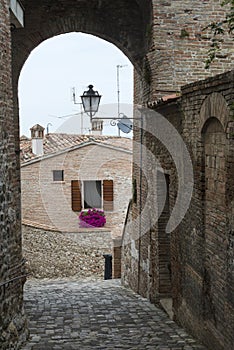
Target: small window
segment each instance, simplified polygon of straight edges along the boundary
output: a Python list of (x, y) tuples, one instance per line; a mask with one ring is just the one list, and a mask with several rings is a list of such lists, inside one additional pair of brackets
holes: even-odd
[(62, 170), (53, 170), (53, 181), (64, 181), (64, 171)]

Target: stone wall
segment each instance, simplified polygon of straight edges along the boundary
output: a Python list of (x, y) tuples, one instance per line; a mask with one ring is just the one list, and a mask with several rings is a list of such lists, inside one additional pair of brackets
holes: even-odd
[[(152, 175), (152, 162), (145, 157), (143, 164), (148, 186), (141, 180), (140, 171), (134, 177), (138, 187), (137, 199), (132, 209), (132, 217), (139, 215), (139, 207), (143, 215), (137, 225), (126, 231), (123, 241), (127, 241), (122, 250), (122, 265), (126, 266), (122, 276), (123, 282), (156, 303), (162, 298), (172, 296), (175, 319), (186, 327), (210, 348), (219, 350), (231, 349), (234, 341), (232, 330), (234, 310), (233, 297), (233, 235), (234, 225), (233, 221), (234, 203), (233, 199), (234, 189), (233, 177), (234, 163), (233, 112), (234, 70), (221, 75), (182, 87), (182, 97), (156, 105), (154, 114), (144, 117), (145, 131), (150, 126), (151, 133), (144, 131), (144, 144), (155, 156), (156, 162), (159, 162), (169, 183), (166, 202), (169, 201), (170, 216), (174, 209), (177, 197), (181, 195), (179, 185), (182, 178), (182, 184), (192, 186), (192, 181), (185, 174), (185, 168), (189, 166), (185, 161), (185, 151), (181, 149), (177, 157), (169, 150), (173, 137), (169, 133), (167, 142), (163, 145), (155, 135), (161, 135), (158, 122), (161, 115), (166, 118), (181, 135), (191, 157), (194, 179), (193, 193), (189, 207), (182, 221), (170, 234), (165, 232), (165, 222), (161, 224), (162, 216), (155, 220), (154, 215), (159, 210), (160, 200), (159, 188), (155, 191), (160, 180), (158, 173)], [(155, 196), (156, 200), (150, 210), (143, 211), (147, 205), (146, 196), (150, 198)], [(178, 215), (183, 211), (184, 202), (180, 203)], [(141, 223), (152, 222), (148, 230)], [(170, 246), (170, 254), (166, 256), (164, 248)], [(170, 259), (170, 272), (166, 268)], [(139, 224), (143, 230), (139, 232)], [(179, 167), (175, 167), (179, 160)], [(179, 168), (183, 170), (179, 175)]]
[(26, 339), (25, 321), (22, 296), (23, 285), (25, 281), (24, 262), (22, 259), (21, 244), (20, 215), (20, 202), (18, 158), (19, 154), (15, 146), (17, 141), (14, 135), (13, 109), (11, 79), (11, 43), (9, 19), (8, 2), (1, 0), (0, 3), (0, 51), (1, 55), (0, 66), (0, 132), (0, 347), (2, 350), (12, 348), (17, 349), (17, 345)]
[(96, 278), (103, 278), (105, 261), (103, 255), (112, 253), (111, 245), (112, 245), (111, 233), (106, 231), (82, 233), (74, 234), (64, 233), (22, 225), (23, 247), (23, 254), (26, 260), (26, 268), (29, 274), (27, 278), (45, 279), (50, 279), (71, 278), (79, 280), (89, 277)]
[(73, 241), (78, 243), (80, 247), (91, 248), (104, 249), (104, 251), (109, 251), (107, 252), (111, 253), (112, 247), (112, 240), (111, 231), (107, 231), (109, 230), (102, 228), (104, 229), (97, 229), (99, 230), (91, 229), (84, 230), (80, 232), (64, 232), (64, 237), (66, 237)]

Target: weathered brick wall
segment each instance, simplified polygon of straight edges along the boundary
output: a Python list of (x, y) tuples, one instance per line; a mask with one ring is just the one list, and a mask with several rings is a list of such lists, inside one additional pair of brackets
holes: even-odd
[(19, 348), (16, 346), (26, 339), (25, 322), (22, 297), (22, 292), (24, 280), (21, 276), (24, 275), (24, 262), (22, 261), (21, 244), (20, 211), (19, 183), (18, 158), (15, 146), (16, 141), (14, 132), (13, 111), (11, 80), (11, 42), (9, 20), (8, 1), (0, 0), (0, 21), (1, 25), (0, 36), (0, 51), (1, 55), (0, 66), (0, 148), (0, 349)]
[[(135, 72), (135, 101), (138, 103), (152, 101), (161, 96), (169, 94), (173, 92), (179, 91), (181, 86), (199, 80), (222, 73), (233, 68), (233, 40), (229, 37), (224, 37), (223, 49), (219, 56), (219, 59), (214, 61), (208, 70), (204, 69), (211, 36), (208, 32), (203, 30), (210, 22), (215, 21), (225, 18), (225, 13), (226, 7), (221, 6), (222, 0), (213, 1), (189, 0), (152, 0), (153, 12), (153, 19), (151, 37), (151, 44), (143, 65), (141, 74)], [(150, 26), (149, 26), (148, 34), (150, 38)]]
[[(171, 277), (171, 295), (176, 319), (186, 327), (211, 348), (219, 350), (232, 348), (233, 344), (233, 257), (233, 213), (234, 207), (233, 194), (234, 190), (233, 175), (234, 152), (233, 127), (233, 98), (234, 86), (233, 82), (234, 72), (232, 71), (206, 80), (188, 85), (182, 88), (182, 97), (174, 101), (160, 104), (155, 107), (157, 112), (164, 116), (181, 134), (191, 157), (194, 175), (194, 185), (193, 194), (189, 209), (181, 223), (168, 237), (170, 247)], [(122, 265), (137, 266), (137, 273), (130, 268), (123, 276), (123, 281), (143, 295), (156, 302), (161, 298), (168, 295), (160, 287), (160, 282), (166, 278), (165, 271), (160, 268), (165, 261), (160, 255), (160, 242), (162, 235), (159, 221), (151, 226), (151, 230), (139, 239), (136, 235), (139, 229), (139, 225), (132, 230), (128, 232), (128, 241), (137, 248), (134, 250), (122, 248)], [(144, 144), (155, 156), (170, 179), (169, 190), (169, 205), (171, 213), (178, 194), (178, 172), (175, 166), (175, 160), (166, 148), (170, 145), (170, 134), (164, 147), (155, 137), (157, 133), (156, 126), (161, 127), (157, 123), (156, 115), (152, 115), (148, 125), (151, 131), (144, 140)], [(152, 175), (152, 162), (145, 160), (144, 167), (148, 183), (148, 191), (158, 198), (155, 189), (157, 182)], [(144, 214), (142, 221), (153, 221), (153, 211), (157, 211), (157, 204)], [(147, 189), (140, 182), (140, 171), (133, 175), (145, 199)], [(138, 213), (140, 205), (138, 192), (138, 201), (132, 211), (133, 216)], [(149, 268), (145, 269), (147, 260)], [(163, 240), (167, 237), (164, 233)]]
[(175, 308), (177, 317), (182, 323), (186, 324), (212, 348), (223, 349), (232, 348), (233, 344), (234, 291), (233, 278), (233, 195), (234, 191), (233, 172), (234, 155), (233, 150), (234, 145), (233, 134), (233, 98), (234, 86), (233, 82), (234, 72), (232, 71), (223, 75), (183, 88), (182, 107), (184, 114), (184, 120), (183, 133), (185, 141), (191, 151), (194, 167), (194, 177), (195, 181), (193, 197), (190, 208), (180, 228), (180, 257), (182, 265), (184, 288), (180, 293), (180, 300)]
[[(170, 263), (167, 249), (170, 244), (170, 237), (166, 235), (163, 229), (165, 226), (165, 217), (161, 216), (158, 222), (159, 211), (161, 207), (158, 192), (161, 186), (162, 176), (161, 167), (170, 181), (174, 183), (174, 189), (170, 193), (170, 197), (167, 204), (173, 207), (175, 202), (177, 186), (177, 176), (175, 167), (172, 158), (167, 150), (160, 141), (156, 139), (158, 125), (154, 121), (157, 116), (154, 112), (151, 116), (144, 118), (142, 142), (144, 145), (141, 149), (139, 140), (139, 149), (134, 156), (135, 163), (141, 164), (136, 158), (142, 153), (142, 164), (140, 168), (135, 166), (134, 177), (134, 182), (136, 183), (137, 191), (136, 201), (132, 204), (132, 216), (139, 219), (134, 222), (132, 237), (128, 229), (129, 240), (135, 248), (135, 251), (132, 260), (137, 261), (138, 267), (141, 271), (134, 289), (154, 302), (157, 302), (161, 296), (170, 296), (171, 293), (169, 284), (170, 280)], [(169, 105), (158, 107), (158, 112), (167, 116), (171, 123), (179, 131), (181, 131), (181, 120), (178, 118), (179, 108), (174, 102)], [(133, 277), (126, 273), (123, 277), (124, 282), (128, 284), (128, 279)], [(143, 213), (140, 216), (140, 206)], [(138, 136), (136, 130), (135, 136)], [(128, 261), (131, 258), (127, 257)]]
[(95, 0), (90, 3), (84, 0), (71, 0), (68, 5), (67, 0), (61, 0), (58, 4), (58, 0), (39, 0), (36, 2), (29, 0), (20, 0), (25, 10), (25, 28), (12, 30), (13, 45), (14, 79), (14, 88), (17, 88), (18, 77), (25, 61), (32, 50), (43, 41), (56, 35), (72, 32), (81, 32), (96, 35), (112, 43), (125, 53), (134, 64), (136, 68), (140, 71), (143, 59), (148, 48), (148, 39), (146, 35), (152, 15), (151, 0), (137, 1), (139, 0), (120, 0), (117, 2), (114, 0)]
[(134, 290), (138, 292), (138, 284), (139, 268), (138, 257), (139, 243), (137, 231), (137, 226), (135, 232), (135, 236), (133, 236), (133, 222), (132, 224), (133, 216), (133, 202), (131, 202), (128, 209), (125, 225), (123, 232), (122, 244), (121, 255), (121, 276), (122, 284), (128, 286)]
[[(21, 169), (22, 197), (22, 218), (36, 224), (45, 225), (56, 228), (60, 231), (79, 232), (79, 224), (77, 214), (72, 211), (71, 202), (71, 180), (99, 180), (112, 179), (114, 190), (114, 210), (105, 212), (107, 221), (105, 227), (111, 230), (113, 237), (121, 236), (126, 211), (129, 200), (131, 196), (131, 181), (132, 155), (128, 152), (124, 152), (105, 147), (90, 145), (53, 157), (48, 158), (41, 161), (30, 164), (24, 164)], [(64, 182), (53, 182), (53, 170), (64, 170)]]

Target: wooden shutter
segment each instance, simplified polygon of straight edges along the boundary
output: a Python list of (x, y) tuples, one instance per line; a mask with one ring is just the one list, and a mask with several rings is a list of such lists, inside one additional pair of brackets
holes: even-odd
[(81, 195), (81, 190), (80, 181), (76, 180), (72, 180), (71, 183), (71, 196), (72, 210), (78, 212), (82, 210)]
[(113, 202), (114, 198), (113, 191), (113, 180), (103, 180), (103, 209), (106, 211), (113, 211), (114, 207)]

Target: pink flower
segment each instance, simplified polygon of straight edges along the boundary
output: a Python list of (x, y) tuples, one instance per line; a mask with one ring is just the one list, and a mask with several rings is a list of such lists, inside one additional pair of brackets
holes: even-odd
[(104, 211), (93, 208), (91, 209), (82, 211), (79, 216), (80, 223), (80, 227), (90, 227), (88, 228), (97, 227), (102, 227), (104, 226), (106, 222), (106, 218), (104, 212)]

